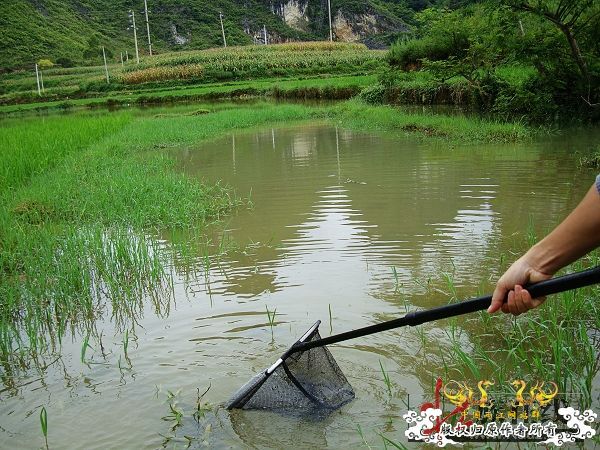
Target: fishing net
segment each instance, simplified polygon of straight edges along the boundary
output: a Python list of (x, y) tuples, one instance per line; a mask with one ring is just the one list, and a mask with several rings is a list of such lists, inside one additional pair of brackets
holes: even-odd
[[(327, 348), (323, 346), (291, 353), (291, 350), (282, 356), (280, 360), (269, 369), (258, 374), (239, 390), (229, 401), (228, 409), (236, 408), (249, 409), (266, 409), (291, 412), (305, 410), (323, 409), (332, 411), (340, 407), (354, 398), (355, 394), (351, 386)], [(299, 342), (309, 342), (321, 339), (318, 330), (318, 321)]]

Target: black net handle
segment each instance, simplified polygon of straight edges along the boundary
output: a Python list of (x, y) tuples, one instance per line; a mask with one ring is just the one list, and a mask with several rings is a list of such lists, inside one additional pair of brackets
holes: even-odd
[[(427, 310), (412, 312), (400, 318), (365, 327), (355, 330), (334, 335), (318, 340), (295, 344), (288, 353), (294, 353), (340, 342), (404, 326), (414, 326), (432, 321), (456, 316), (483, 310), (488, 308), (491, 304), (492, 294)], [(595, 284), (600, 283), (600, 266), (591, 269), (566, 275), (525, 286), (532, 298), (536, 298), (567, 291)]]

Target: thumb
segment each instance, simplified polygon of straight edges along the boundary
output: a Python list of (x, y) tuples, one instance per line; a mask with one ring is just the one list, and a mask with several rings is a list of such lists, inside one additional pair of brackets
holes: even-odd
[(492, 296), (492, 300), (490, 305), (487, 310), (488, 313), (492, 314), (498, 311), (502, 307), (505, 298), (508, 291), (507, 289), (503, 287), (497, 286)]

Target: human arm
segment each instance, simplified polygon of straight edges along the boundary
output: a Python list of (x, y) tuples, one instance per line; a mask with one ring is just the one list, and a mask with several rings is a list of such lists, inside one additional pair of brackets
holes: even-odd
[(540, 281), (550, 278), (560, 269), (581, 257), (600, 245), (600, 194), (597, 186), (593, 185), (579, 204), (554, 230), (511, 265), (497, 283), (488, 312), (493, 313), (499, 310), (517, 315), (540, 305), (545, 299), (532, 299), (523, 285)]

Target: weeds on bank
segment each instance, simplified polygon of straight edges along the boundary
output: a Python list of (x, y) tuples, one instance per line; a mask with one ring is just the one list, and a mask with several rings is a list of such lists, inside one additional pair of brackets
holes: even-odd
[(466, 142), (514, 142), (529, 139), (533, 134), (532, 130), (524, 125), (517, 122), (504, 122), (472, 117), (452, 116), (437, 114), (411, 114), (390, 106), (372, 106), (356, 99), (339, 104), (333, 108), (333, 114), (341, 120), (343, 124), (351, 128), (386, 131), (395, 131), (430, 138)]

